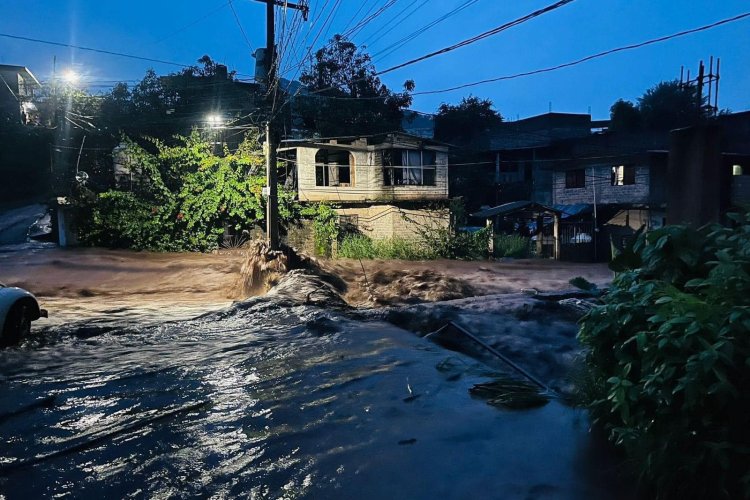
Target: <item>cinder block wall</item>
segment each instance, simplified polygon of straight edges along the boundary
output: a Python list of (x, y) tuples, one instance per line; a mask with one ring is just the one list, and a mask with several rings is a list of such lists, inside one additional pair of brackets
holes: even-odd
[(649, 203), (650, 175), (648, 166), (639, 165), (635, 166), (635, 185), (613, 186), (610, 183), (612, 165), (585, 166), (586, 179), (584, 188), (566, 188), (566, 171), (555, 171), (553, 181), (553, 204), (577, 204), (581, 203), (594, 204), (594, 181), (596, 184), (596, 204), (618, 204)]
[(405, 209), (392, 205), (374, 205), (366, 207), (340, 208), (336, 210), (340, 215), (351, 216), (357, 216), (358, 220), (357, 228), (363, 234), (373, 239), (401, 238), (413, 241), (421, 241), (423, 230), (448, 229), (450, 222), (450, 214), (449, 209)]

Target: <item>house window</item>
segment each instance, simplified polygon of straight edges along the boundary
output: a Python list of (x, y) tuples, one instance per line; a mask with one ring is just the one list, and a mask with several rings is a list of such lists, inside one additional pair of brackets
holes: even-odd
[(323, 164), (316, 164), (316, 186), (329, 186), (329, 177), (328, 166)]
[(732, 175), (735, 176), (739, 176), (743, 175), (743, 167), (740, 165), (733, 165), (732, 168)]
[(389, 186), (417, 185), (430, 186), (436, 186), (436, 152), (428, 150), (416, 150), (392, 149), (383, 151), (384, 185)]
[(565, 184), (565, 189), (584, 188), (585, 186), (585, 169), (575, 169), (566, 171)]
[(620, 165), (618, 166), (613, 166), (611, 170), (611, 185), (614, 186), (635, 185), (635, 167), (632, 165)]
[(354, 186), (354, 172), (352, 166), (355, 162), (352, 154), (346, 151), (335, 150), (337, 151), (321, 150), (316, 153), (315, 162), (316, 186), (323, 186), (346, 187)]

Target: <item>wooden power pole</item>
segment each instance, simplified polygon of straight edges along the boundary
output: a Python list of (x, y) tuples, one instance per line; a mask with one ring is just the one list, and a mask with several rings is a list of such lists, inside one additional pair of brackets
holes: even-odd
[(276, 154), (275, 121), (276, 111), (275, 106), (278, 89), (279, 76), (276, 72), (280, 66), (275, 48), (275, 9), (276, 5), (301, 11), (306, 21), (309, 9), (304, 3), (298, 4), (288, 2), (284, 0), (255, 0), (266, 4), (266, 49), (267, 81), (268, 85), (267, 95), (269, 115), (266, 124), (266, 158), (267, 180), (267, 238), (270, 250), (280, 249), (278, 217), (278, 178)]

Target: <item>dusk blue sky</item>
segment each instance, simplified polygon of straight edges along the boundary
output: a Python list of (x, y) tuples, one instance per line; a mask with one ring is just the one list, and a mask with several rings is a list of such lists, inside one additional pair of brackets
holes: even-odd
[[(384, 83), (397, 90), (407, 78), (415, 80), (418, 91), (439, 89), (477, 80), (552, 66), (612, 48), (693, 28), (749, 11), (750, 5), (746, 0), (577, 0), (568, 5), (488, 39), (383, 76)], [(468, 93), (491, 99), (506, 118), (524, 117), (547, 112), (551, 101), (554, 112), (591, 112), (595, 118), (608, 118), (609, 107), (618, 97), (633, 100), (658, 81), (678, 78), (681, 65), (695, 73), (699, 60), (713, 55), (721, 58), (722, 74), (719, 106), (735, 111), (750, 110), (750, 17), (733, 24), (637, 50), (621, 53), (556, 72), (434, 95), (416, 96), (413, 109), (433, 113), (442, 102), (456, 103)], [(189, 64), (206, 53), (241, 73), (251, 75), (255, 64), (226, 0), (145, 1), (31, 0), (4, 2), (0, 32), (104, 49)], [(53, 56), (57, 56), (58, 72), (72, 66), (86, 74), (95, 92), (113, 80), (138, 80), (150, 66), (163, 74), (180, 68), (58, 47), (0, 38), (0, 63), (25, 65), (43, 81), (51, 76)], [(497, 1), (480, 0), (388, 55), (373, 58), (380, 70), (464, 39), (554, 2), (550, 0)], [(375, 53), (460, 5), (467, 0), (399, 0), (352, 38), (357, 43), (367, 42), (369, 52)], [(265, 45), (265, 5), (252, 0), (234, 0), (235, 8), (253, 48)], [(363, 1), (339, 0), (330, 28), (319, 38), (316, 47), (349, 25)], [(337, 0), (310, 0), (312, 22), (323, 9), (321, 20), (311, 28), (310, 21), (302, 27), (298, 41), (309, 32), (308, 45)], [(357, 18), (372, 8), (386, 4), (388, 0), (366, 0)], [(409, 18), (393, 19), (401, 11), (421, 5)], [(199, 23), (181, 29), (205, 15)]]

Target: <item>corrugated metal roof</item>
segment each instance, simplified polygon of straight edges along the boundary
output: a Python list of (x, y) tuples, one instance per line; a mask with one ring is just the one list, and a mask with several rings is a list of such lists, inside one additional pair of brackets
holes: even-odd
[(530, 201), (515, 201), (487, 209), (471, 214), (472, 217), (481, 218), (485, 219), (501, 215), (506, 215), (512, 213), (529, 209), (538, 209), (550, 212), (561, 213), (561, 211), (555, 208), (543, 205)]
[(593, 211), (593, 204), (554, 204), (553, 208), (562, 213), (562, 217), (565, 218), (592, 213)]

